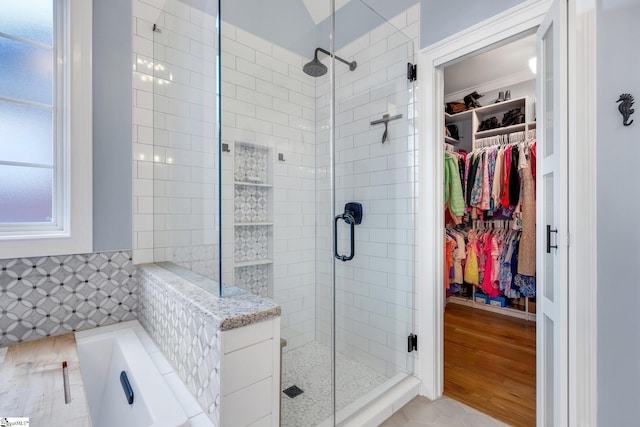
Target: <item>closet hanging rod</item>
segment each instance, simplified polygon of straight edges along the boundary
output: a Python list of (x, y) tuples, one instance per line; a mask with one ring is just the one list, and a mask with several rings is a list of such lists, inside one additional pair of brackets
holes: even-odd
[(487, 230), (491, 229), (504, 230), (508, 230), (512, 229), (514, 220), (473, 220), (473, 225), (472, 223), (473, 228), (478, 229)]
[(535, 129), (530, 129), (532, 130), (515, 132), (508, 134), (498, 135), (479, 139), (475, 141), (476, 148), (482, 148), (497, 145), (509, 144), (514, 143), (524, 142), (531, 139), (535, 139)]
[(444, 143), (445, 151), (448, 152), (458, 152), (458, 151), (457, 147), (453, 146), (453, 145), (448, 143)]

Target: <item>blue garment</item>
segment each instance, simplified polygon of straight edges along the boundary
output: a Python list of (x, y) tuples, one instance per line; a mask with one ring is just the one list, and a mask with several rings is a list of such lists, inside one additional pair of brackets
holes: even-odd
[[(519, 241), (515, 240), (513, 253), (511, 259), (511, 266), (510, 264), (512, 278), (511, 283), (511, 291), (518, 292), (525, 297), (535, 297), (536, 293), (535, 277), (531, 276), (528, 276), (517, 273), (517, 269), (519, 248)], [(507, 291), (504, 294), (511, 297), (511, 295), (507, 295)]]

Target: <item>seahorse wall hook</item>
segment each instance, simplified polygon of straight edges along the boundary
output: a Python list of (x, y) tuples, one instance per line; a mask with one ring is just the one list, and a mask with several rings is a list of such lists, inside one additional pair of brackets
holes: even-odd
[(634, 103), (634, 97), (630, 94), (621, 94), (619, 98), (616, 102), (619, 102), (618, 108), (619, 112), (623, 115), (623, 125), (628, 126), (632, 124), (633, 120), (629, 121), (630, 116), (634, 113), (634, 109), (632, 107)]

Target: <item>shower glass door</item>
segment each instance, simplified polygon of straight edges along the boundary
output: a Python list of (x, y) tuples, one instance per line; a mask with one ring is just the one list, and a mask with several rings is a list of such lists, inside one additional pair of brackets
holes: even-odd
[[(281, 334), (283, 340), (281, 426), (334, 426), (413, 371), (413, 353), (407, 353), (407, 337), (413, 326), (415, 163), (413, 86), (407, 79), (407, 62), (413, 62), (414, 42), (408, 34), (418, 36), (418, 6), (392, 13), (394, 26), (362, 2), (356, 0), (339, 2), (307, 0), (291, 1), (285, 11), (260, 0), (245, 1), (221, 0), (219, 23), (219, 110), (222, 117), (218, 150), (220, 158), (221, 277), (224, 285), (274, 299), (282, 307)], [(362, 222), (355, 224), (354, 212), (344, 215), (347, 201), (362, 204)]]
[[(407, 63), (414, 63), (414, 44), (408, 35), (417, 34), (418, 7), (401, 12), (388, 21), (362, 1), (351, 1), (335, 13), (335, 56), (358, 62), (354, 71), (334, 60), (334, 106), (331, 119), (334, 138), (332, 142), (334, 192), (332, 196), (333, 215), (328, 220), (332, 222), (337, 238), (337, 248), (333, 257), (333, 275), (335, 369), (334, 374), (336, 425), (414, 371), (413, 354), (408, 352), (408, 335), (413, 332), (414, 302), (414, 243), (417, 164), (415, 143), (413, 83), (407, 78)], [(360, 203), (362, 210), (362, 222), (351, 227), (352, 217), (343, 215), (347, 209), (353, 217), (356, 213), (350, 202)], [(362, 22), (370, 24), (365, 32), (353, 27)]]

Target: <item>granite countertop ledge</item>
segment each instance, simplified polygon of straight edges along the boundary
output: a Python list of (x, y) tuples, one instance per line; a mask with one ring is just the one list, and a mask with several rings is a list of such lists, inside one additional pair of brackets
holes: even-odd
[[(176, 273), (156, 264), (145, 264), (138, 266), (140, 277), (146, 277), (159, 284), (166, 284), (169, 292), (182, 301), (193, 306), (205, 316), (217, 323), (222, 331), (233, 329), (281, 316), (281, 307), (269, 298), (260, 297), (250, 293), (242, 291), (230, 296), (220, 297)], [(213, 285), (218, 283), (198, 275), (200, 284), (206, 281)], [(194, 273), (185, 275), (190, 278)], [(172, 267), (172, 270), (182, 270), (178, 267), (178, 269)]]

